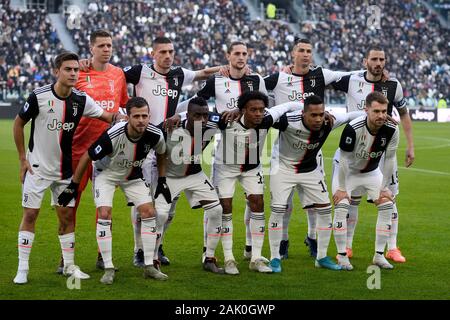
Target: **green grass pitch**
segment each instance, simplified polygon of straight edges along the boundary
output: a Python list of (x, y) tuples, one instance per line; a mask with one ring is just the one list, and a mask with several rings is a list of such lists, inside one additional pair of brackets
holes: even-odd
[[(116, 193), (113, 214), (113, 254), (115, 266), (120, 269), (112, 286), (103, 286), (99, 281), (102, 273), (95, 269), (97, 250), (95, 234), (95, 208), (90, 192), (85, 192), (77, 217), (76, 244), (76, 262), (83, 270), (91, 275), (91, 280), (82, 281), (80, 290), (68, 290), (65, 278), (55, 273), (60, 254), (55, 211), (50, 206), (49, 192), (44, 200), (37, 224), (35, 241), (31, 255), (29, 281), (28, 285), (18, 286), (11, 283), (17, 269), (17, 233), (22, 214), (21, 201), (21, 188), (18, 177), (19, 163), (12, 135), (12, 120), (0, 120), (0, 127), (0, 211), (0, 263), (0, 299), (170, 299), (270, 299), (279, 300), (302, 299), (449, 299), (450, 275), (450, 202), (450, 124), (430, 123), (414, 123), (416, 158), (413, 168), (403, 168), (405, 141), (403, 135), (398, 153), (401, 194), (398, 199), (399, 217), (399, 245), (407, 259), (407, 264), (396, 264), (394, 271), (381, 271), (381, 289), (368, 290), (367, 285), (369, 275), (366, 268), (371, 264), (375, 234), (376, 211), (374, 206), (364, 203), (360, 208), (360, 217), (355, 236), (353, 263), (356, 269), (352, 272), (335, 272), (316, 268), (303, 243), (306, 232), (306, 217), (296, 197), (294, 213), (290, 227), (290, 244), (289, 259), (283, 262), (283, 272), (279, 274), (258, 274), (248, 270), (248, 263), (241, 258), (245, 239), (243, 217), (244, 203), (240, 186), (237, 190), (234, 202), (234, 251), (241, 272), (240, 276), (222, 276), (204, 272), (200, 263), (202, 248), (202, 210), (190, 210), (185, 197), (179, 202), (175, 219), (166, 237), (164, 247), (173, 264), (162, 269), (169, 275), (169, 281), (161, 282), (143, 279), (141, 271), (132, 265), (133, 242), (129, 208), (125, 206), (124, 196), (120, 191)], [(330, 187), (331, 159), (336, 148), (341, 129), (332, 134), (323, 148), (327, 173), (327, 182)], [(267, 233), (262, 254), (270, 256)], [(336, 249), (332, 238), (329, 249), (329, 256), (335, 257)], [(266, 221), (269, 216), (269, 197), (266, 189)], [(220, 244), (217, 253), (220, 262), (224, 263)], [(205, 171), (209, 173), (209, 166), (204, 166)]]

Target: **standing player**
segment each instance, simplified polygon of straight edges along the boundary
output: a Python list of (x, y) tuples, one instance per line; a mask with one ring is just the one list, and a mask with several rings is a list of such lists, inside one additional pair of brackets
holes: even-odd
[[(195, 97), (189, 101), (186, 120), (181, 123), (181, 127), (168, 134), (166, 143), (167, 147), (167, 182), (173, 198), (177, 198), (184, 191), (192, 209), (203, 207), (205, 216), (207, 216), (207, 235), (205, 257), (203, 268), (214, 273), (224, 273), (224, 269), (217, 266), (214, 254), (220, 239), (222, 224), (222, 207), (216, 192), (209, 179), (203, 171), (200, 164), (202, 153), (213, 137), (218, 123), (221, 119), (220, 115), (208, 112), (208, 106), (206, 100), (200, 97)], [(169, 214), (170, 205), (162, 199), (156, 199), (156, 206), (158, 210), (158, 216), (157, 227), (164, 226)], [(158, 233), (163, 231), (157, 229)]]
[[(152, 56), (155, 62), (151, 65), (135, 65), (124, 69), (126, 81), (134, 85), (134, 95), (145, 98), (148, 102), (152, 116), (150, 122), (155, 125), (162, 123), (165, 119), (173, 116), (177, 108), (179, 97), (181, 96), (182, 88), (191, 85), (193, 81), (202, 80), (206, 79), (211, 75), (219, 71), (220, 67), (207, 68), (197, 71), (188, 70), (179, 66), (173, 66), (174, 57), (175, 53), (174, 46), (170, 39), (165, 37), (158, 37), (153, 42), (153, 47)], [(140, 238), (140, 220), (136, 209), (132, 208), (131, 213), (134, 231), (135, 249), (134, 264), (141, 267), (143, 264), (142, 246)], [(144, 177), (149, 181), (156, 182), (157, 176), (154, 156), (150, 155), (151, 160), (145, 163), (143, 167)], [(159, 258), (162, 264), (167, 265), (170, 263), (169, 259), (165, 256), (161, 245), (159, 248)], [(173, 218), (176, 201), (178, 199), (174, 199), (168, 221), (165, 227), (166, 231)]]
[[(376, 91), (383, 93), (389, 101), (387, 112), (391, 117), (395, 106), (400, 116), (401, 122), (407, 141), (407, 146), (405, 162), (406, 167), (411, 166), (414, 160), (414, 146), (411, 121), (402, 89), (401, 85), (397, 79), (389, 79), (386, 81), (382, 81), (382, 76), (386, 61), (384, 50), (380, 47), (376, 46), (372, 46), (367, 50), (364, 62), (367, 70), (359, 73), (345, 76), (341, 79), (333, 84), (334, 88), (347, 93), (347, 111), (363, 110), (366, 103), (366, 96), (370, 93)], [(394, 212), (392, 216), (392, 228), (388, 245), (387, 258), (397, 262), (405, 262), (406, 260), (397, 246), (398, 222), (398, 211), (394, 200)], [(362, 197), (357, 194), (352, 194), (351, 198), (348, 221), (347, 240), (347, 252), (350, 257), (353, 255), (352, 248), (353, 237), (358, 217), (358, 206)], [(399, 194), (398, 183), (397, 161), (395, 158), (395, 165), (393, 174), (390, 179), (389, 188), (395, 197)], [(338, 168), (339, 150), (337, 150), (333, 163), (333, 181), (337, 181)]]
[[(347, 223), (346, 219), (349, 205), (349, 196), (354, 192), (360, 195), (368, 193), (368, 200), (372, 200), (378, 209), (378, 216), (376, 227), (375, 253), (373, 259), (373, 263), (381, 268), (392, 269), (393, 267), (386, 259), (383, 254), (391, 232), (391, 218), (394, 211), (392, 200), (393, 196), (389, 188), (391, 177), (394, 171), (396, 157), (395, 155), (399, 140), (399, 130), (397, 126), (387, 120), (389, 100), (381, 93), (376, 91), (370, 93), (365, 99), (365, 109), (367, 114), (352, 121), (346, 126), (342, 133), (339, 146), (340, 150), (338, 183), (336, 188), (333, 192), (333, 198), (335, 205), (334, 230), (335, 240), (338, 252), (338, 263), (348, 270), (352, 269), (346, 250), (346, 233)], [(384, 154), (383, 174), (378, 166)]]
[(294, 112), (283, 115), (274, 127), (280, 130), (279, 138), (272, 151), (270, 186), (271, 194), (271, 214), (269, 222), (269, 237), (271, 252), (271, 259), (270, 266), (274, 272), (281, 272), (280, 248), (284, 219), (292, 194), (292, 189), (297, 188), (303, 208), (313, 208), (317, 215), (318, 250), (315, 265), (333, 270), (341, 270), (340, 266), (336, 265), (327, 255), (327, 251), (332, 229), (331, 206), (322, 167), (318, 160), (317, 156), (331, 131), (341, 125), (350, 121), (364, 113), (356, 112), (344, 115), (336, 115), (336, 121), (332, 124), (325, 120), (325, 108), (322, 99), (315, 94), (305, 99), (303, 113)]
[[(215, 111), (221, 114), (232, 111), (237, 111), (237, 103), (239, 96), (246, 92), (257, 91), (267, 94), (264, 80), (259, 74), (248, 74), (248, 67), (247, 63), (248, 57), (248, 51), (247, 46), (244, 42), (236, 41), (229, 45), (226, 56), (228, 61), (229, 73), (229, 78), (219, 74), (211, 77), (206, 81), (204, 87), (196, 95), (208, 100), (213, 97), (215, 98)], [(244, 252), (244, 257), (250, 260), (252, 247), (250, 229), (250, 214), (251, 210), (247, 201), (244, 217), (246, 228), (246, 246)], [(207, 218), (205, 215), (205, 226), (204, 230), (205, 238), (205, 242), (204, 251), (206, 244), (206, 228)], [(184, 102), (180, 106), (181, 110), (188, 102)], [(212, 173), (212, 179), (214, 179), (214, 170)], [(216, 144), (220, 138), (218, 134)]]
[[(20, 177), (23, 184), (22, 196), (23, 215), (18, 238), (19, 264), (14, 283), (23, 284), (28, 282), (27, 277), (29, 270), (29, 258), (34, 238), (35, 225), (45, 190), (50, 188), (54, 200), (70, 183), (69, 179), (72, 175), (72, 145), (74, 133), (82, 116), (94, 117), (110, 123), (120, 115), (105, 112), (86, 94), (73, 88), (78, 79), (79, 71), (78, 55), (70, 52), (64, 52), (56, 57), (54, 63), (54, 72), (57, 79), (56, 83), (39, 88), (33, 91), (20, 111), (14, 122), (14, 138), (21, 162)], [(75, 230), (73, 211), (74, 201), (71, 201), (68, 207), (55, 206), (59, 221), (59, 238), (64, 262), (63, 275), (72, 275), (81, 279), (86, 279), (90, 277), (84, 273), (74, 264)], [(24, 146), (24, 126), (32, 119), (32, 126), (27, 155)]]
[[(105, 30), (96, 30), (90, 34), (90, 48), (92, 56), (91, 68), (86, 71), (80, 71), (80, 77), (75, 87), (91, 96), (98, 105), (108, 112), (118, 112), (120, 107), (124, 107), (128, 99), (127, 88), (124, 74), (121, 68), (114, 66), (109, 63), (112, 55), (112, 37), (110, 33)], [(74, 136), (72, 156), (72, 167), (74, 172), (82, 155), (87, 151), (88, 147), (92, 145), (108, 127), (108, 124), (93, 118), (82, 117)], [(82, 193), (85, 189), (89, 180), (92, 176), (92, 166), (88, 166), (80, 182), (79, 186), (78, 195), (75, 202), (74, 213), (76, 220), (76, 214), (80, 201)], [(99, 251), (96, 266), (100, 269), (104, 269), (102, 257)], [(62, 273), (63, 260), (57, 272)]]
[(135, 97), (127, 102), (126, 111), (129, 118), (128, 122), (120, 122), (102, 134), (100, 138), (90, 146), (81, 158), (75, 172), (70, 186), (58, 198), (59, 204), (66, 206), (76, 195), (69, 191), (71, 187), (76, 190), (86, 169), (92, 161), (96, 161), (94, 165), (94, 198), (98, 212), (97, 231), (97, 242), (104, 261), (105, 272), (100, 281), (105, 284), (112, 284), (114, 280), (115, 270), (112, 260), (112, 234), (111, 230), (112, 208), (114, 193), (117, 185), (123, 190), (128, 201), (134, 203), (142, 218), (142, 224), (141, 233), (145, 259), (144, 276), (166, 281), (167, 276), (158, 270), (153, 261), (156, 239), (156, 217), (149, 188), (143, 178), (141, 166), (150, 150), (156, 150), (157, 164), (159, 177), (155, 195), (157, 197), (160, 189), (165, 198), (170, 202), (170, 192), (165, 183), (165, 142), (161, 131), (149, 123), (150, 114), (147, 102), (143, 98)]
[[(313, 48), (311, 42), (307, 39), (297, 39), (291, 53), (293, 61), (293, 65), (289, 73), (283, 72), (275, 73), (264, 78), (265, 83), (267, 90), (272, 91), (275, 99), (275, 104), (298, 101), (303, 103), (306, 98), (313, 95), (319, 96), (324, 101), (325, 89), (328, 85), (344, 76), (351, 74), (350, 72), (333, 71), (319, 66), (312, 67), (313, 61)], [(304, 242), (308, 247), (311, 256), (316, 258), (317, 252), (316, 230), (317, 218), (317, 213), (315, 207), (307, 209), (308, 232)], [(292, 198), (288, 202), (289, 205), (284, 216), (282, 240), (280, 246), (280, 254), (282, 259), (286, 259), (288, 256), (289, 241), (288, 236), (288, 226), (292, 211)], [(323, 158), (321, 149), (317, 154), (319, 166), (323, 168)]]
[(301, 109), (301, 103), (287, 103), (265, 110), (268, 106), (268, 96), (258, 91), (244, 92), (238, 99), (238, 107), (242, 116), (239, 121), (226, 125), (219, 126), (222, 135), (215, 153), (213, 182), (219, 195), (223, 210), (222, 235), (222, 243), (225, 259), (225, 273), (230, 274), (238, 274), (237, 264), (232, 251), (233, 243), (232, 203), (236, 180), (240, 182), (245, 191), (251, 212), (249, 225), (251, 234), (252, 251), (249, 269), (260, 272), (272, 272), (271, 268), (267, 267), (261, 253), (264, 240), (265, 223), (264, 210), (264, 182), (260, 159), (268, 130), (284, 113)]

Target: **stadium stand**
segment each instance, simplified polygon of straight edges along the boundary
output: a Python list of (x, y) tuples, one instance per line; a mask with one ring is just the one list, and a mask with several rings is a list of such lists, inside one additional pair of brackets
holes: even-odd
[(388, 68), (391, 75), (399, 79), (403, 87), (405, 96), (409, 99), (409, 103), (412, 108), (418, 104), (428, 107), (434, 107), (436, 99), (440, 93), (450, 99), (450, 67), (449, 63), (450, 49), (450, 33), (439, 24), (436, 14), (432, 13), (419, 1), (412, 0), (406, 1), (378, 1), (377, 5), (381, 10), (380, 28), (366, 26), (370, 15), (362, 1), (349, 2), (340, 0), (332, 1), (322, 0), (320, 1), (304, 1), (305, 11), (313, 12), (318, 21), (305, 21), (302, 25), (302, 32), (310, 37), (315, 44), (315, 52), (322, 53), (329, 68), (339, 70), (353, 70), (361, 68), (365, 46), (371, 43), (380, 43), (385, 49), (388, 60)]
[(45, 10), (15, 10), (10, 8), (7, 3), (0, 6), (0, 101), (10, 99), (17, 99), (24, 101), (32, 90), (49, 82), (51, 78), (50, 61), (55, 54), (63, 48), (57, 36), (56, 31), (52, 27)]

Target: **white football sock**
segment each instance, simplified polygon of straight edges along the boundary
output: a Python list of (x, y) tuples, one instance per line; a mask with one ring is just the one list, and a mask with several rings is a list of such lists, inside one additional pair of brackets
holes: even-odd
[(27, 231), (19, 231), (18, 236), (18, 256), (19, 260), (18, 271), (28, 271), (29, 269), (29, 257), (31, 252), (32, 246), (34, 239), (34, 233)]
[(335, 212), (333, 226), (334, 224), (334, 237), (337, 249), (337, 252), (342, 254), (346, 253), (347, 231), (347, 215), (349, 207), (349, 203), (348, 199), (344, 199), (335, 206)]
[(229, 214), (223, 214), (222, 217), (222, 225), (221, 236), (224, 255), (224, 259), (225, 261), (230, 260), (235, 260), (232, 250), (233, 244), (233, 230), (232, 215), (231, 213)]
[(279, 259), (281, 258), (279, 253), (280, 247), (280, 242), (282, 239), (283, 228), (284, 218), (286, 211), (286, 206), (277, 206), (271, 205), (271, 213), (268, 226), (269, 232), (269, 240), (271, 255), (271, 260), (276, 258)]
[(252, 239), (252, 256), (251, 260), (254, 261), (261, 258), (262, 248), (264, 240), (265, 228), (265, 221), (264, 212), (251, 212), (250, 219), (250, 227)]
[(214, 202), (204, 206), (205, 215), (208, 217), (207, 221), (207, 234), (206, 253), (206, 257), (215, 257), (215, 251), (219, 242), (221, 234), (222, 224), (222, 213), (223, 211), (219, 201)]
[(156, 217), (151, 217), (149, 218), (141, 219), (142, 222), (141, 227), (141, 234), (143, 247), (144, 257), (144, 261), (145, 265), (153, 265), (153, 260), (155, 249), (157, 235), (156, 224)]
[(246, 240), (245, 242), (246, 246), (252, 246), (252, 236), (251, 232), (250, 223), (251, 209), (250, 209), (248, 200), (246, 200), (246, 205), (244, 215), (244, 220), (246, 231)]
[(72, 265), (74, 265), (74, 260), (75, 240), (75, 236), (74, 232), (66, 234), (57, 236), (59, 237), (64, 263), (64, 267)]
[(352, 248), (355, 229), (357, 224), (358, 218), (358, 209), (360, 202), (360, 198), (358, 199), (351, 199), (350, 204), (348, 211), (347, 218), (347, 234), (346, 247), (351, 248)]
[(316, 239), (316, 237), (317, 215), (314, 209), (315, 208), (310, 208), (306, 210), (307, 212), (308, 232), (308, 237), (312, 239)]
[(398, 224), (398, 212), (397, 207), (395, 202), (393, 205), (393, 210), (391, 222), (391, 233), (388, 242), (388, 250), (396, 249), (397, 247)]
[(378, 205), (378, 215), (376, 227), (376, 234), (375, 251), (379, 253), (384, 251), (388, 240), (390, 235), (391, 224), (391, 220), (393, 209), (393, 204), (391, 201)]
[(97, 231), (97, 239), (98, 247), (102, 256), (105, 268), (109, 269), (114, 267), (112, 260), (112, 243), (111, 220), (102, 219), (98, 219), (97, 224), (96, 233)]
[(141, 230), (141, 218), (139, 213), (136, 207), (134, 206), (132, 207), (131, 208), (131, 218), (133, 230), (134, 242), (134, 252), (137, 252), (140, 248), (142, 251), (143, 247), (142, 245)]
[(287, 209), (286, 207), (285, 212), (283, 216), (282, 228), (282, 236), (281, 240), (285, 240), (285, 241), (289, 239), (288, 230), (290, 220), (292, 215), (293, 207), (292, 199), (289, 201), (288, 199)]
[(317, 261), (327, 256), (327, 251), (331, 236), (332, 228), (331, 206), (326, 206), (328, 207), (315, 208), (317, 215), (317, 220), (318, 224), (317, 231), (318, 236), (317, 243)]

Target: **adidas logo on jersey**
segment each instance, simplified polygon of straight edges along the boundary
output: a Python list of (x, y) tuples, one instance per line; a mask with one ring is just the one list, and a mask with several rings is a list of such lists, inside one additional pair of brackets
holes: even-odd
[(51, 108), (50, 108), (47, 113), (54, 113), (54, 110)]

